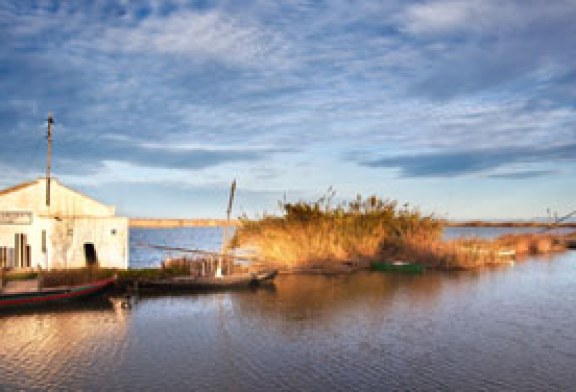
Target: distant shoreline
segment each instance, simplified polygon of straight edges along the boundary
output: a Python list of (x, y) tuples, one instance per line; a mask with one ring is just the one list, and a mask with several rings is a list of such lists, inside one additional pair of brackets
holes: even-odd
[(239, 225), (239, 221), (234, 219), (229, 221), (225, 219), (186, 219), (164, 218), (129, 218), (129, 224), (131, 228), (169, 228), (192, 227), (211, 227), (234, 226)]
[(542, 228), (552, 227), (565, 228), (576, 228), (576, 222), (563, 222), (555, 224), (551, 224), (546, 222), (526, 221), (504, 221), (500, 222), (490, 221), (472, 220), (474, 221), (447, 221), (445, 222), (448, 227), (496, 227), (527, 228), (531, 227)]
[[(211, 227), (234, 226), (240, 225), (240, 221), (235, 219), (228, 221), (225, 219), (212, 219), (208, 218), (202, 219), (187, 219), (165, 218), (129, 218), (130, 228), (170, 228), (193, 227)], [(521, 222), (511, 221), (504, 221), (500, 222), (490, 221), (472, 220), (470, 221), (445, 221), (446, 226), (451, 227), (516, 227), (520, 228), (527, 227), (539, 227), (543, 228), (551, 226), (550, 223), (530, 221)], [(552, 226), (568, 228), (576, 228), (576, 222), (564, 222)]]

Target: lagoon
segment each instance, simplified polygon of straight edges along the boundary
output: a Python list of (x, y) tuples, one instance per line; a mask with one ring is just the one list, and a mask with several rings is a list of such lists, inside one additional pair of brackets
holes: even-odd
[[(575, 383), (576, 341), (573, 331), (576, 324), (576, 251), (545, 258), (531, 258), (507, 267), (467, 272), (428, 272), (421, 277), (367, 272), (342, 276), (279, 276), (274, 288), (223, 293), (136, 298), (129, 310), (108, 301), (61, 311), (44, 311), (0, 316), (0, 389), (14, 390), (405, 390), (570, 390)], [(179, 245), (218, 249), (221, 232), (217, 229), (192, 228), (173, 231), (143, 230), (132, 234), (135, 243), (143, 238), (163, 243), (179, 238)], [(156, 259), (141, 249), (132, 251), (133, 265), (153, 265)]]

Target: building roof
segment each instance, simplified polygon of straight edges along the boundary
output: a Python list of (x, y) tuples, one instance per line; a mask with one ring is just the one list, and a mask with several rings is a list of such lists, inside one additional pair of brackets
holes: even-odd
[(35, 184), (38, 180), (33, 180), (35, 181), (31, 181), (19, 184), (3, 190), (0, 190), (0, 196), (3, 195), (7, 194), (23, 189), (27, 187)]
[[(38, 179), (22, 183), (2, 190), (0, 190), (0, 197), (11, 193), (17, 192), (42, 182), (46, 181), (46, 177), (40, 177)], [(113, 208), (113, 206), (101, 202), (83, 193), (64, 185), (55, 177), (51, 177), (51, 182), (56, 183), (61, 187), (81, 197), (92, 201), (104, 207)]]

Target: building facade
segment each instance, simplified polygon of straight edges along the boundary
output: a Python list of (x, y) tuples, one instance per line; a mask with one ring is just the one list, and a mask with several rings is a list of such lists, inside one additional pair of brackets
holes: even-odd
[(95, 266), (126, 269), (128, 265), (129, 253), (129, 225), (128, 218), (115, 216), (115, 207), (100, 203), (59, 183), (57, 179), (51, 178), (48, 186), (45, 177), (37, 180), (25, 183), (0, 191), (0, 266), (12, 268), (28, 268), (59, 269)]

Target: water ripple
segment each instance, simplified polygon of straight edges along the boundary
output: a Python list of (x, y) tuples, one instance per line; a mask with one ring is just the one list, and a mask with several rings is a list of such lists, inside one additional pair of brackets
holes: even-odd
[(139, 298), (130, 310), (111, 307), (42, 312), (0, 317), (0, 390), (183, 390), (231, 391), (354, 390), (570, 390), (576, 382), (573, 370), (576, 359), (576, 337), (573, 333), (576, 317), (571, 299), (576, 298), (575, 275), (576, 252), (553, 259), (554, 266), (534, 261), (518, 265), (514, 269), (450, 275), (430, 273), (416, 278), (365, 272), (351, 277), (279, 276), (275, 289), (198, 295), (187, 295)]

